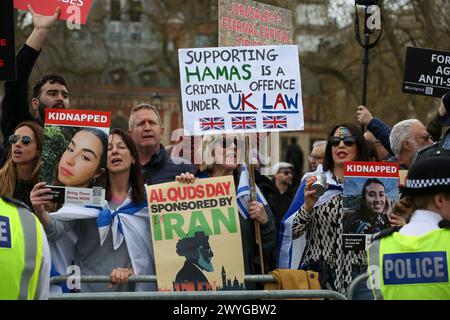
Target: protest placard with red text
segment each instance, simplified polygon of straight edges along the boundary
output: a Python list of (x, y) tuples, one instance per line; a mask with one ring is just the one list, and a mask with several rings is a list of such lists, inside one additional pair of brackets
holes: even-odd
[(28, 5), (31, 5), (32, 9), (37, 13), (43, 15), (49, 16), (54, 14), (57, 7), (60, 7), (61, 11), (59, 18), (62, 20), (70, 20), (76, 23), (78, 22), (83, 25), (86, 24), (87, 19), (92, 5), (92, 0), (47, 0), (43, 1), (39, 0), (14, 0), (14, 8), (22, 10), (28, 10)]

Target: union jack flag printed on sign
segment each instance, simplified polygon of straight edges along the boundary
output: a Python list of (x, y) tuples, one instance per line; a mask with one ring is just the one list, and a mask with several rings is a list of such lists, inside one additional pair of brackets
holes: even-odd
[(225, 128), (225, 124), (224, 117), (213, 117), (211, 118), (200, 118), (200, 129), (203, 131), (220, 130), (224, 130)]
[(256, 125), (257, 125), (255, 116), (244, 116), (240, 117), (232, 117), (232, 128), (235, 129), (256, 129)]
[(280, 129), (287, 128), (287, 116), (285, 115), (283, 116), (264, 116), (263, 119), (263, 128), (266, 129)]

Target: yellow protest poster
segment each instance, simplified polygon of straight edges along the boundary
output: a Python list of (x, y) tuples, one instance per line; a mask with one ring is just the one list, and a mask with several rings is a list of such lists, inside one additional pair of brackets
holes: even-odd
[(147, 193), (149, 208), (158, 287), (158, 291), (200, 291), (223, 290), (242, 290), (244, 286), (244, 268), (241, 237), (234, 182), (232, 176), (197, 180), (192, 184), (184, 184), (176, 182), (147, 186)]

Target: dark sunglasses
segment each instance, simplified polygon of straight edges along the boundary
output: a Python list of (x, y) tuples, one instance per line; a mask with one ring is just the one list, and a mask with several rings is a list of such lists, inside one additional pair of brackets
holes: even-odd
[(14, 135), (16, 134), (9, 136), (9, 143), (12, 144), (16, 144), (18, 141), (22, 140), (22, 144), (27, 145), (31, 143), (32, 139), (30, 136), (24, 136)]
[(333, 136), (329, 138), (329, 141), (333, 147), (335, 147), (339, 146), (340, 142), (343, 141), (345, 146), (352, 146), (356, 143), (356, 139), (354, 136), (350, 136), (340, 137)]
[(427, 142), (429, 140), (433, 141), (432, 137), (431, 135), (427, 133), (427, 134), (420, 136), (419, 138), (424, 140), (424, 142)]

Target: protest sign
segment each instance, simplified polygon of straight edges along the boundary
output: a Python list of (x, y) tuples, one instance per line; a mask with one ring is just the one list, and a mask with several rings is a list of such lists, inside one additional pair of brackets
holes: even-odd
[(368, 246), (371, 235), (384, 229), (390, 226), (388, 218), (391, 212), (391, 206), (399, 200), (399, 174), (398, 163), (364, 162), (345, 162), (344, 167), (343, 216), (343, 242), (344, 250), (365, 250)]
[(147, 194), (149, 206), (152, 240), (154, 252), (158, 287), (159, 291), (199, 291), (222, 290), (242, 290), (244, 279), (243, 253), (239, 218), (236, 202), (235, 188), (232, 175), (217, 178), (197, 179), (194, 184), (183, 184), (176, 182), (147, 186)]
[(302, 130), (304, 126), (299, 63), (297, 45), (279, 46), (229, 47), (179, 49), (179, 58), (184, 127), (190, 135), (195, 135), (225, 133), (241, 133)]
[(407, 47), (405, 65), (403, 87), (403, 92), (436, 97), (441, 97), (446, 93), (450, 91), (450, 52), (428, 49), (411, 47)]
[(105, 198), (107, 148), (111, 114), (107, 112), (89, 111), (85, 110), (45, 109), (44, 143), (41, 160), (40, 181), (47, 182), (48, 187), (52, 189), (53, 201), (59, 203), (101, 205)]
[(218, 5), (218, 9), (219, 15), (218, 19), (219, 41), (219, 46), (239, 46), (282, 45), (293, 44), (293, 35), (292, 12), (289, 10), (249, 0), (219, 0)]
[(13, 13), (14, 13), (12, 0), (4, 0), (0, 2), (0, 80), (15, 80), (16, 78), (15, 49), (14, 19)]
[(58, 19), (65, 20), (69, 20), (83, 25), (86, 24), (87, 19), (90, 11), (93, 0), (44, 0), (46, 1), (38, 0), (14, 0), (14, 7), (20, 10), (28, 10), (28, 5), (30, 5), (36, 13), (43, 15), (49, 16), (54, 14), (57, 7), (60, 7), (61, 13)]

